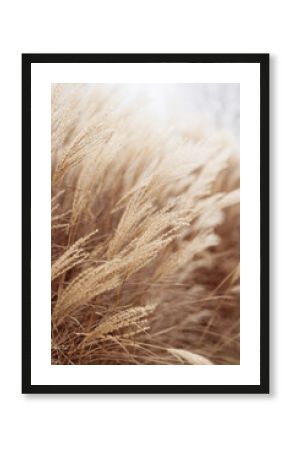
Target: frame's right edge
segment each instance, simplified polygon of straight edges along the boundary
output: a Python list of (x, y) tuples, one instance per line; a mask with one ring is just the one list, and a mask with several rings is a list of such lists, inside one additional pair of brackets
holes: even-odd
[(269, 64), (270, 54), (263, 54), (260, 59), (260, 383), (261, 393), (269, 393), (269, 386), (270, 380), (269, 372), (270, 368), (269, 363)]

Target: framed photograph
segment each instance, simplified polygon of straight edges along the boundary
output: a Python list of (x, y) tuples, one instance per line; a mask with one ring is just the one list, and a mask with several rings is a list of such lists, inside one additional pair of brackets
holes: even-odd
[(269, 54), (22, 54), (22, 378), (22, 393), (181, 393), (269, 393)]

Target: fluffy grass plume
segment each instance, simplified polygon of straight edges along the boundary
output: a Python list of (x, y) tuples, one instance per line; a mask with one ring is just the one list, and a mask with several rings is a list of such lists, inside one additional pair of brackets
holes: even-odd
[(117, 87), (56, 84), (52, 88), (52, 292), (51, 297), (52, 319), (52, 364), (239, 364), (239, 259), (239, 163), (234, 150), (234, 142), (222, 133), (210, 133), (191, 123), (156, 124), (141, 102), (125, 102)]

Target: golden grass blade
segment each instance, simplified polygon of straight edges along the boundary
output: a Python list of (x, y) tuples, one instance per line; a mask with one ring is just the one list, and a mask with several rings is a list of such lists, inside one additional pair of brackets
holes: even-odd
[(212, 365), (213, 363), (208, 359), (200, 355), (196, 354), (193, 353), (186, 350), (171, 348), (166, 350), (168, 351), (168, 352), (178, 359), (184, 361), (184, 363), (188, 363), (192, 365)]

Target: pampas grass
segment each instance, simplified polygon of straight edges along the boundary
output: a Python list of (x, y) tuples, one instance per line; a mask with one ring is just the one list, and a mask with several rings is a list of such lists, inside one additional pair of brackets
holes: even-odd
[(117, 87), (57, 84), (52, 89), (52, 364), (239, 364), (239, 163), (235, 154), (233, 140), (221, 133), (209, 134), (199, 126), (172, 123), (169, 127), (154, 123), (140, 102), (125, 102)]

